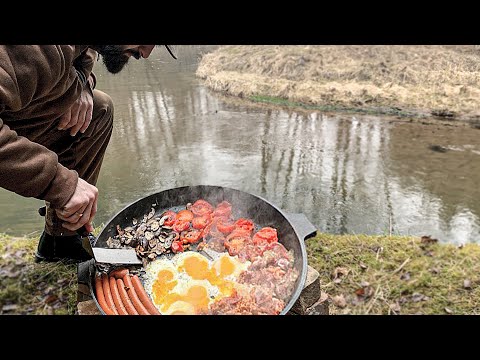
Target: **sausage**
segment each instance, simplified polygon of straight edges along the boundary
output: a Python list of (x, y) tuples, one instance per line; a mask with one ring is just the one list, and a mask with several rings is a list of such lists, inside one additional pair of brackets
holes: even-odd
[(108, 279), (108, 277), (106, 274), (102, 274), (102, 280), (104, 296), (107, 304), (112, 311), (113, 311), (115, 315), (118, 315), (118, 312), (114, 302), (113, 299)]
[(140, 300), (134, 288), (129, 274), (128, 274), (123, 277), (123, 281), (125, 285), (127, 293), (135, 308), (140, 315), (150, 315), (150, 314)]
[(123, 277), (127, 274), (129, 274), (129, 270), (128, 269), (120, 268), (121, 269), (116, 269), (110, 272), (109, 276), (112, 276), (116, 278), (114, 279), (123, 279)]
[(98, 302), (103, 311), (108, 315), (116, 315), (113, 311), (108, 305), (105, 299), (104, 294), (102, 283), (102, 280), (100, 276), (96, 276), (95, 280), (95, 284), (96, 296)]
[(147, 294), (140, 280), (137, 275), (134, 275), (131, 280), (132, 280), (133, 286), (139, 298), (145, 307), (149, 312), (150, 314), (155, 315), (160, 315), (160, 313), (151, 300)]
[(117, 279), (116, 281), (117, 283), (117, 287), (122, 301), (129, 315), (138, 315), (138, 313), (132, 303), (126, 291), (124, 283), (122, 279)]
[(109, 280), (110, 284), (110, 288), (112, 293), (113, 300), (117, 309), (118, 313), (121, 315), (128, 315), (128, 313), (125, 308), (120, 297), (116, 282), (114, 277), (110, 277)]

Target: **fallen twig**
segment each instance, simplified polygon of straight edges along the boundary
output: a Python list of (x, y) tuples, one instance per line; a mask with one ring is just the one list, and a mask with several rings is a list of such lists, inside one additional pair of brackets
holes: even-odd
[(406, 259), (397, 269), (393, 271), (392, 275), (397, 273), (411, 260), (410, 257)]

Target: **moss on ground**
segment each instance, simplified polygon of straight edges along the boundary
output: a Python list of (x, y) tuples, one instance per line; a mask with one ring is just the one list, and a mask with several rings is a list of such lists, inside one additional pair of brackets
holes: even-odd
[(347, 235), (340, 236), (325, 234), (320, 234), (307, 242), (309, 264), (320, 271), (322, 290), (329, 295), (333, 312), (343, 314), (471, 314), (480, 314), (480, 247), (475, 244), (469, 244), (462, 247), (431, 242), (426, 238), (422, 239), (410, 237), (385, 236)]

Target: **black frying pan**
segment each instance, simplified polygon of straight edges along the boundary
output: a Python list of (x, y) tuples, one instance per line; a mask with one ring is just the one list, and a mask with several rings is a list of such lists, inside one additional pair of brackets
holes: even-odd
[[(96, 240), (95, 247), (108, 247), (106, 243), (107, 239), (116, 235), (116, 225), (123, 227), (131, 226), (133, 218), (142, 219), (144, 214), (148, 214), (153, 206), (159, 215), (169, 208), (184, 207), (188, 203), (192, 203), (199, 199), (204, 199), (212, 204), (217, 204), (224, 200), (232, 203), (233, 214), (236, 218), (241, 217), (252, 219), (255, 224), (260, 227), (269, 226), (277, 229), (279, 242), (283, 244), (287, 250), (293, 249), (295, 257), (294, 266), (300, 273), (291, 296), (281, 314), (286, 314), (292, 307), (298, 298), (304, 286), (307, 270), (307, 258), (304, 240), (314, 235), (316, 231), (314, 227), (303, 214), (287, 214), (263, 198), (241, 191), (229, 188), (217, 186), (197, 185), (199, 186), (181, 187), (167, 190), (147, 196), (127, 206), (111, 219), (105, 226)], [(89, 284), (92, 296), (101, 312), (103, 312), (94, 295), (96, 269), (94, 262), (90, 261), (89, 281), (84, 281)]]

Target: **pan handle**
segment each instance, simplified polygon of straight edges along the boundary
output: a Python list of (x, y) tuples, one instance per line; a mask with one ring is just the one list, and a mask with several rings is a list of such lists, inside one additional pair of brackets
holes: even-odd
[(285, 215), (290, 222), (303, 239), (306, 240), (316, 235), (317, 229), (308, 219), (303, 213), (286, 213)]
[(90, 234), (86, 229), (85, 225), (82, 226), (82, 227), (76, 230), (77, 234), (83, 237), (89, 236)]

